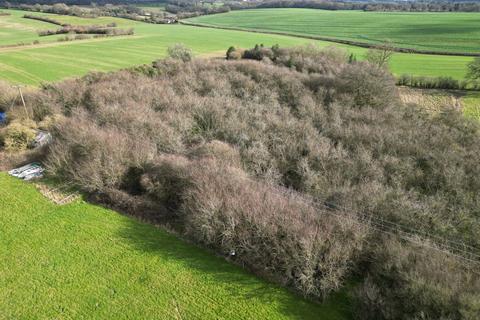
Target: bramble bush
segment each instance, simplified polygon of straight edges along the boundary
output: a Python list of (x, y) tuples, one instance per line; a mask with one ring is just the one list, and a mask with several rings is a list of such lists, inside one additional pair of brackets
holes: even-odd
[(0, 143), (6, 151), (19, 151), (26, 150), (34, 139), (36, 135), (36, 125), (33, 121), (29, 121), (25, 120), (21, 121), (16, 120), (11, 122), (8, 126), (0, 130)]

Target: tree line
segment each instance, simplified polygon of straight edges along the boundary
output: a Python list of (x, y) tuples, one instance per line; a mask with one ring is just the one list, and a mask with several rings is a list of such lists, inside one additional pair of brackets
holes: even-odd
[(175, 14), (192, 15), (212, 14), (226, 12), (233, 10), (251, 9), (260, 8), (305, 8), (329, 10), (352, 10), (375, 11), (394, 11), (417, 12), (480, 12), (480, 3), (475, 1), (422, 0), (418, 1), (400, 1), (396, 2), (386, 1), (380, 1), (376, 2), (368, 1), (342, 1), (320, 0), (282, 0), (240, 1), (230, 0), (218, 4), (214, 1), (182, 0), (166, 0), (167, 3), (166, 10)]
[(52, 5), (46, 4), (21, 4), (5, 2), (0, 5), (0, 6), (6, 8), (21, 9), (19, 10), (66, 15), (94, 18), (100, 16), (107, 16), (116, 17), (156, 24), (171, 23), (177, 22), (176, 18), (170, 16), (164, 12), (152, 12), (133, 5), (113, 5), (109, 4), (105, 5), (100, 5), (92, 4), (87, 7), (81, 7), (77, 5), (68, 5), (64, 3), (56, 3)]
[[(436, 0), (406, 1), (391, 2), (387, 1), (372, 2), (366, 1), (297, 0), (264, 0), (255, 2), (231, 0), (219, 3), (213, 0), (208, 1), (190, 0), (165, 0), (167, 12), (174, 14), (181, 18), (186, 18), (195, 16), (228, 12), (232, 10), (263, 8), (307, 8), (329, 10), (352, 10), (375, 11), (434, 12), (480, 12), (480, 3), (473, 1)], [(55, 6), (52, 13), (71, 14), (71, 10), (65, 10), (65, 6), (71, 5), (76, 8), (72, 9), (78, 14), (88, 9), (76, 5), (92, 5), (90, 1), (78, 0), (67, 0), (60, 3), (56, 1), (23, 0), (1, 1), (0, 6), (8, 8), (9, 7), (22, 8), (26, 10), (31, 10), (31, 6)], [(109, 7), (105, 10), (101, 10), (96, 14), (117, 16), (137, 20), (141, 19), (143, 9), (135, 6), (131, 1), (115, 0), (111, 1), (96, 1), (93, 8)], [(147, 22), (164, 23), (166, 18), (162, 12), (149, 12)], [(134, 3), (148, 3), (149, 1), (138, 0)]]
[(396, 2), (386, 1), (371, 2), (367, 1), (358, 1), (353, 2), (345, 1), (313, 0), (301, 0), (297, 1), (289, 0), (266, 0), (258, 2), (249, 2), (233, 1), (225, 3), (233, 10), (256, 8), (307, 8), (329, 10), (352, 10), (375, 11), (395, 11), (418, 12), (480, 12), (480, 3), (473, 1), (458, 2), (454, 1), (427, 1), (400, 1)]

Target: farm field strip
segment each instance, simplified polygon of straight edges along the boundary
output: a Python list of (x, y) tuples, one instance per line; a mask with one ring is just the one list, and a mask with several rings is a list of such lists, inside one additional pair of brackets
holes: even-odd
[(275, 31), (298, 35), (320, 36), (335, 39), (353, 41), (371, 44), (378, 44), (388, 40), (398, 47), (441, 52), (464, 53), (480, 53), (480, 13), (385, 12), (369, 12), (345, 10), (334, 11), (311, 9), (292, 9), (259, 9), (232, 11), (227, 13), (203, 16), (187, 19), (188, 22), (221, 27), (233, 27), (261, 31)]
[[(60, 41), (56, 42), (45, 42), (37, 44), (24, 45), (20, 46), (12, 46), (0, 47), (0, 53), (5, 52), (19, 51), (23, 51), (27, 49), (32, 48), (36, 49), (49, 47), (70, 45), (71, 43), (68, 41)], [(138, 38), (141, 36), (130, 35), (128, 36), (105, 37), (88, 39), (74, 40), (78, 43), (100, 42), (107, 41), (116, 40), (126, 38)]]
[[(212, 53), (225, 52), (229, 46), (248, 48), (261, 43), (267, 46), (278, 44), (284, 47), (313, 43), (321, 47), (333, 46), (333, 42), (317, 41), (290, 36), (277, 35), (179, 25), (158, 25), (141, 23), (123, 19), (107, 18), (102, 24), (113, 19), (122, 21), (124, 27), (134, 26), (135, 36), (117, 37), (77, 41), (73, 41), (60, 45), (43, 43), (43, 38), (38, 46), (15, 47), (0, 53), (0, 79), (22, 84), (37, 85), (46, 81), (56, 81), (66, 78), (84, 75), (90, 71), (110, 71), (142, 64), (148, 64), (157, 59), (165, 57), (167, 47), (175, 43), (183, 43), (192, 49), (195, 55), (210, 57)], [(466, 64), (473, 58), (467, 57), (396, 53), (391, 60), (390, 68), (395, 75), (408, 74), (420, 76), (450, 76), (457, 79), (463, 79), (466, 72)], [(342, 48), (362, 59), (367, 49), (352, 46), (336, 44), (335, 46)], [(31, 21), (20, 17), (25, 13), (15, 12), (6, 18), (17, 17), (17, 24)], [(83, 18), (54, 15), (55, 19), (67, 22)], [(5, 40), (0, 33), (0, 44)], [(5, 18), (0, 16), (0, 21)]]
[(320, 316), (330, 319), (349, 319), (342, 296), (334, 303), (316, 304), (308, 302), (277, 286), (261, 280), (239, 268), (199, 248), (189, 244), (151, 225), (139, 222), (110, 210), (89, 204), (80, 200), (64, 206), (55, 205), (40, 194), (32, 185), (0, 173), (0, 284), (0, 319), (74, 318), (95, 319), (113, 318), (118, 319), (142, 318), (147, 319), (197, 318), (210, 319), (293, 319), (316, 319)]

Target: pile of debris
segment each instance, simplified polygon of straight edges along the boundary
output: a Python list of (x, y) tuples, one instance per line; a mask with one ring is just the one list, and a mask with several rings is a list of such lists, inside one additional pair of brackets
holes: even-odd
[(42, 178), (45, 170), (39, 163), (35, 162), (23, 166), (12, 170), (8, 172), (10, 175), (27, 181), (38, 178)]
[(52, 140), (52, 136), (49, 132), (38, 130), (37, 129), (36, 135), (30, 146), (32, 148), (38, 148), (44, 146), (45, 146), (51, 142)]
[(7, 116), (5, 112), (0, 110), (0, 126), (2, 126), (6, 124), (7, 122)]

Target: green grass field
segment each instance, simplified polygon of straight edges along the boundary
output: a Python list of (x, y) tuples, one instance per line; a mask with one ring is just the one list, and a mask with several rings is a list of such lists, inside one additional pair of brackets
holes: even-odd
[[(33, 12), (30, 14), (39, 16), (48, 17), (58, 21), (62, 23), (67, 23), (73, 25), (105, 25), (109, 23), (115, 22), (119, 28), (126, 27), (133, 27), (140, 23), (135, 21), (131, 20), (124, 19), (112, 17), (102, 17), (90, 18), (71, 16), (57, 15), (53, 14), (37, 13)], [(50, 28), (55, 27), (55, 25), (50, 24)], [(19, 11), (20, 13), (24, 13), (23, 11)]]
[(250, 10), (233, 11), (221, 14), (196, 17), (188, 20), (192, 22), (225, 27), (235, 27), (247, 29), (284, 32), (294, 34), (319, 36), (377, 44), (387, 40), (399, 47), (438, 51), (459, 52), (471, 52), (480, 53), (480, 13), (472, 13), (390, 12), (334, 11), (307, 9), (256, 9)]
[(13, 45), (22, 42), (26, 42), (30, 43), (36, 40), (40, 40), (37, 34), (37, 30), (41, 30), (52, 29), (52, 27), (58, 27), (51, 24), (39, 21), (28, 19), (20, 19), (27, 12), (14, 10), (0, 10), (3, 12), (7, 12), (11, 14), (10, 16), (0, 16), (0, 46), (5, 45)]
[(37, 16), (49, 17), (63, 23), (69, 23), (75, 25), (90, 25), (94, 24), (99, 25), (105, 25), (112, 22), (115, 22), (119, 28), (128, 27), (134, 27), (137, 23), (129, 20), (110, 17), (86, 18), (82, 18), (70, 16), (55, 15), (17, 10), (0, 10), (3, 12), (7, 12), (11, 14), (10, 16), (0, 16), (0, 46), (13, 45), (20, 43), (31, 43), (36, 40), (42, 43), (48, 43), (57, 41), (58, 38), (66, 36), (64, 35), (56, 35), (43, 37), (39, 37), (37, 32), (41, 30), (48, 30), (61, 28), (57, 25), (32, 19), (26, 19), (22, 17), (26, 14), (29, 14)]
[[(43, 37), (39, 39), (41, 43), (35, 46), (8, 48), (0, 48), (0, 79), (23, 84), (36, 85), (46, 81), (55, 81), (71, 77), (84, 75), (90, 71), (110, 71), (141, 64), (150, 63), (154, 60), (165, 57), (167, 46), (180, 42), (193, 49), (196, 56), (223, 56), (227, 48), (232, 45), (247, 48), (262, 43), (268, 46), (279, 44), (284, 47), (312, 43), (322, 47), (333, 46), (332, 42), (308, 40), (296, 37), (196, 27), (180, 25), (157, 25), (112, 18), (102, 18), (97, 24), (107, 23), (111, 21), (119, 22), (119, 27), (135, 27), (135, 36), (105, 38), (66, 42), (57, 42), (55, 38)], [(423, 76), (449, 76), (462, 80), (466, 72), (466, 64), (473, 59), (468, 57), (403, 54), (397, 53), (392, 59), (390, 67), (394, 75), (409, 74)], [(25, 39), (34, 39), (36, 33), (35, 28), (43, 28), (45, 24), (30, 26), (37, 21), (21, 18), (23, 12), (8, 10), (3, 11), (13, 12), (12, 16), (0, 17), (0, 25), (13, 24), (17, 27), (4, 28), (0, 38), (0, 44), (9, 42), (21, 33)], [(96, 20), (54, 15), (55, 19), (76, 24), (97, 22)], [(366, 49), (350, 46), (338, 45), (361, 58), (365, 53)], [(22, 24), (30, 25), (29, 31), (19, 28)], [(47, 28), (53, 28), (50, 23)]]
[(156, 13), (160, 12), (164, 12), (165, 10), (166, 3), (157, 3), (151, 2), (153, 3), (148, 3), (144, 4), (140, 3), (141, 4), (135, 4), (135, 6), (148, 11)]
[(112, 211), (80, 201), (64, 206), (55, 205), (41, 195), (34, 186), (0, 172), (0, 319), (326, 319), (349, 319), (345, 297), (340, 295), (336, 300), (322, 305), (308, 302), (274, 285), (267, 283), (207, 252), (187, 243), (151, 225), (142, 223)]

